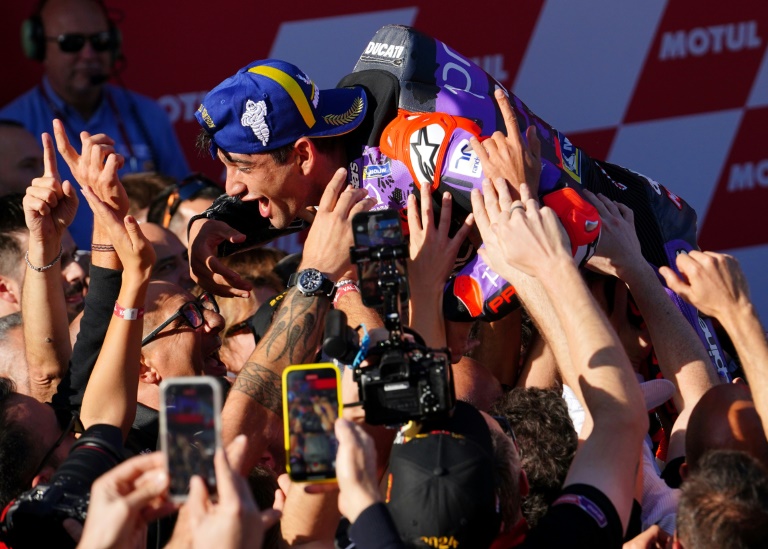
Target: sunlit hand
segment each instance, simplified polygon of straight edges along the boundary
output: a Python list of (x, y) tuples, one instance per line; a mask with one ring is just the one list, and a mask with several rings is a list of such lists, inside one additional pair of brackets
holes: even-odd
[[(82, 189), (84, 197), (85, 197), (99, 222), (109, 233), (110, 240), (124, 267), (124, 272), (134, 272), (149, 280), (156, 257), (153, 247), (141, 230), (139, 224), (133, 216), (126, 216), (122, 219), (118, 218), (116, 213), (94, 194), (88, 186)], [(114, 155), (110, 155), (107, 162), (113, 161)]]
[[(57, 119), (53, 121), (54, 133), (58, 150), (69, 167), (78, 184), (82, 187), (90, 187), (94, 193), (99, 198), (115, 211), (116, 215), (121, 219), (126, 215), (129, 208), (129, 203), (127, 195), (117, 176), (117, 171), (123, 167), (125, 158), (115, 152), (113, 140), (105, 134), (92, 135), (85, 131), (80, 134), (82, 146), (80, 155), (70, 143), (62, 122)], [(114, 164), (108, 166), (106, 162), (110, 155), (114, 155)]]
[(660, 273), (665, 279), (668, 287), (703, 313), (721, 320), (735, 308), (750, 305), (748, 282), (737, 260), (729, 255), (712, 252), (691, 251), (687, 254), (677, 255), (677, 265), (680, 275), (668, 267), (660, 267)]
[(599, 273), (617, 277), (623, 279), (626, 271), (648, 265), (643, 258), (640, 245), (634, 225), (634, 212), (624, 204), (614, 202), (602, 194), (596, 195), (583, 188), (585, 197), (596, 207), (603, 223), (599, 242), (596, 252), (587, 263), (587, 267)]
[(189, 243), (190, 275), (192, 279), (204, 289), (217, 295), (228, 297), (248, 297), (251, 285), (246, 281), (235, 271), (225, 266), (221, 260), (217, 257), (219, 244), (226, 241), (234, 243), (239, 243), (244, 241), (246, 237), (222, 221), (200, 218), (192, 223), (189, 230)]
[(30, 232), (30, 239), (35, 242), (44, 244), (53, 240), (59, 243), (63, 233), (73, 220), (78, 209), (78, 200), (76, 192), (69, 181), (61, 182), (57, 166), (56, 156), (52, 140), (48, 133), (42, 134), (44, 169), (42, 177), (33, 179), (31, 185), (27, 188), (23, 203), (26, 224)]
[(166, 499), (169, 482), (163, 455), (158, 452), (132, 457), (95, 480), (92, 488), (87, 518), (78, 547), (82, 549), (123, 548), (140, 547), (145, 540), (147, 523), (169, 514), (175, 509), (174, 505)]
[(532, 196), (537, 196), (539, 185), (539, 180), (542, 169), (541, 160), (541, 146), (535, 126), (528, 127), (526, 131), (527, 145), (522, 139), (515, 114), (504, 91), (498, 88), (495, 92), (495, 97), (500, 108), (504, 121), (507, 135), (499, 131), (494, 132), (491, 137), (480, 142), (477, 138), (471, 138), (470, 143), (479, 159), (483, 168), (484, 175), (491, 180), (502, 178), (515, 190), (515, 198), (519, 198), (519, 190), (522, 183), (527, 183)]
[(410, 261), (408, 270), (410, 287), (413, 293), (441, 291), (454, 266), (455, 260), (460, 247), (469, 234), (473, 223), (473, 214), (469, 215), (462, 226), (453, 237), (449, 236), (452, 208), (452, 196), (447, 192), (443, 194), (439, 221), (436, 227), (430, 187), (422, 184), (420, 192), (421, 204), (421, 213), (419, 217), (419, 208), (414, 194), (409, 195), (407, 207), (408, 224), (410, 233), (409, 242)]
[(482, 197), (478, 191), (472, 191), (472, 201), (475, 220), (483, 238), (485, 248), (478, 251), (486, 262), (493, 270), (512, 282), (516, 274), (516, 270), (532, 276), (551, 270), (557, 263), (567, 257), (568, 261), (572, 261), (567, 236), (554, 211), (547, 207), (540, 208), (538, 203), (531, 195), (527, 185), (520, 185), (521, 199), (513, 201), (504, 181), (496, 179), (492, 184), (484, 181)]
[(301, 266), (318, 269), (335, 282), (345, 276), (349, 278), (353, 276), (349, 250), (353, 243), (351, 220), (356, 213), (370, 210), (375, 203), (368, 197), (366, 189), (356, 189), (351, 186), (345, 186), (346, 170), (339, 168), (325, 189), (304, 245)]

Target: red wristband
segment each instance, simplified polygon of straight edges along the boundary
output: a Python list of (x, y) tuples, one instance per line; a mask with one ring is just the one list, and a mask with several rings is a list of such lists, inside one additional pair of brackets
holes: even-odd
[(135, 320), (143, 318), (144, 314), (144, 308), (125, 308), (115, 302), (113, 313), (115, 317), (116, 316), (125, 320)]
[(350, 279), (348, 279), (339, 281), (336, 285), (336, 291), (333, 302), (333, 305), (336, 305), (341, 297), (342, 296), (349, 292), (354, 292), (359, 293), (360, 291), (355, 281)]

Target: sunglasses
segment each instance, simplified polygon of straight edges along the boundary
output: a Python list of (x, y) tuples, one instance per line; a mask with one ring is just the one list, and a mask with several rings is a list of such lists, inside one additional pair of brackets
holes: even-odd
[(499, 425), (505, 434), (511, 438), (519, 453), (519, 448), (515, 434), (513, 429), (507, 418), (504, 416), (491, 416)]
[(84, 428), (80, 419), (77, 415), (72, 414), (68, 422), (62, 432), (52, 447), (46, 453), (30, 479), (30, 483), (40, 473), (46, 464), (68, 436), (73, 433), (81, 434), (84, 432)]
[(112, 41), (109, 30), (101, 32), (88, 35), (77, 33), (62, 34), (56, 37), (46, 37), (47, 42), (57, 42), (59, 46), (60, 51), (67, 53), (76, 53), (82, 50), (88, 40), (95, 52), (105, 52), (112, 48)]
[(180, 319), (194, 329), (200, 328), (205, 322), (204, 311), (207, 310), (219, 313), (220, 309), (213, 295), (207, 291), (200, 295), (196, 301), (186, 302), (170, 317), (149, 333), (142, 341), (142, 347), (153, 341), (162, 330), (177, 319)]
[(162, 226), (167, 229), (172, 219), (182, 202), (195, 198), (200, 192), (209, 187), (220, 189), (214, 181), (199, 173), (188, 176), (176, 185), (173, 191), (169, 194), (163, 216)]

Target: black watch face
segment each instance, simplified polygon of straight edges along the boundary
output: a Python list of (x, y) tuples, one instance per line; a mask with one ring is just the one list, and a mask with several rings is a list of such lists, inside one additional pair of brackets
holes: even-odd
[(322, 273), (314, 269), (312, 270), (308, 270), (300, 274), (298, 282), (299, 289), (304, 293), (310, 294), (316, 292), (321, 288), (324, 278)]

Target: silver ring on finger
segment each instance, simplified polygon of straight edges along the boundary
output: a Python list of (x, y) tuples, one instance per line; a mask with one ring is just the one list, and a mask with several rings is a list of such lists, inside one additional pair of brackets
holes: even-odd
[(515, 210), (520, 209), (525, 210), (525, 206), (521, 204), (516, 204), (511, 207), (509, 211), (510, 215), (511, 216)]

